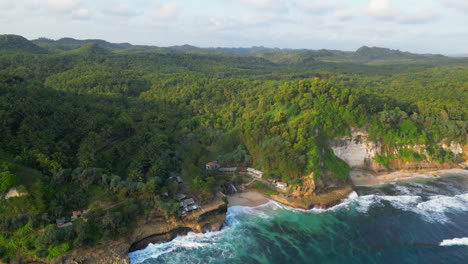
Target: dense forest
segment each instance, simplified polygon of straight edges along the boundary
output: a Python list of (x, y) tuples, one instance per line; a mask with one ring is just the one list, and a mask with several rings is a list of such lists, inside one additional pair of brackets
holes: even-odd
[[(300, 184), (303, 175), (313, 174), (325, 187), (348, 182), (349, 168), (345, 162), (336, 157), (327, 145), (327, 141), (337, 136), (349, 135), (351, 127), (367, 127), (373, 140), (380, 140), (390, 149), (403, 144), (425, 145), (431, 160), (438, 162), (456, 162), (456, 156), (435, 144), (441, 142), (466, 142), (468, 89), (468, 60), (437, 55), (419, 55), (386, 49), (364, 47), (355, 52), (265, 49), (260, 47), (249, 49), (202, 49), (190, 46), (164, 48), (111, 43), (101, 40), (82, 41), (71, 39), (29, 41), (19, 36), (3, 35), (0, 40), (0, 195), (4, 195), (13, 187), (24, 196), (0, 200), (0, 257), (6, 260), (16, 255), (32, 255), (49, 259), (81, 246), (94, 244), (128, 232), (135, 217), (155, 213), (168, 217), (177, 215), (179, 206), (173, 198), (179, 187), (169, 176), (171, 172), (179, 173), (199, 201), (210, 201), (220, 183), (204, 170), (205, 163), (216, 159), (224, 166), (252, 166), (265, 172), (265, 177), (280, 179), (291, 184)], [(398, 155), (381, 155), (377, 161), (385, 165), (392, 159), (418, 160), (427, 159), (425, 155), (403, 148)], [(86, 214), (69, 226), (57, 228), (56, 219), (70, 216), (73, 211), (86, 209)]]

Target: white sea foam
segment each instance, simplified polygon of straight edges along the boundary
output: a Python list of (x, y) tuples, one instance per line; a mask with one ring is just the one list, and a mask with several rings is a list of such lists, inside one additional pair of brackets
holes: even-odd
[(223, 231), (211, 232), (203, 234), (190, 232), (184, 236), (178, 236), (171, 241), (165, 243), (149, 244), (146, 249), (128, 253), (132, 264), (138, 264), (143, 262), (148, 259), (155, 259), (163, 255), (168, 253), (173, 252), (179, 249), (190, 249), (199, 248), (210, 245), (221, 239), (220, 235), (224, 232)]
[(322, 213), (329, 211), (333, 211), (345, 209), (354, 208), (360, 212), (367, 213), (371, 208), (384, 206), (385, 202), (390, 204), (392, 206), (403, 211), (412, 212), (422, 216), (425, 221), (432, 222), (446, 222), (450, 219), (445, 215), (451, 211), (468, 211), (468, 193), (452, 196), (447, 196), (439, 195), (426, 198), (416, 195), (398, 195), (394, 196), (378, 195), (367, 195), (356, 197), (352, 195), (341, 203), (329, 209), (313, 209), (309, 210), (293, 209), (287, 207), (283, 207), (289, 210)]
[(413, 209), (413, 211), (422, 215), (426, 218), (425, 219), (431, 222), (445, 222), (450, 221), (446, 215), (447, 212), (452, 211), (468, 211), (468, 194), (460, 194), (462, 195), (450, 196), (442, 196), (440, 195), (436, 196), (432, 196), (429, 200), (419, 203), (416, 208)]
[(404, 195), (408, 195), (412, 194), (412, 190), (409, 188), (405, 186), (403, 186), (399, 184), (394, 184), (396, 190), (402, 194)]
[(461, 245), (464, 246), (468, 246), (468, 237), (463, 237), (465, 238), (458, 238), (443, 240), (440, 244), (440, 246), (457, 246)]
[[(233, 207), (233, 218), (236, 219), (236, 216), (240, 213), (253, 215), (264, 218), (271, 216), (268, 211), (282, 209), (295, 212), (312, 213), (323, 213), (332, 211), (336, 211), (348, 209), (352, 207), (363, 213), (367, 213), (373, 207), (380, 207), (385, 205), (385, 202), (398, 209), (419, 214), (427, 221), (432, 222), (444, 222), (449, 221), (445, 214), (451, 210), (462, 211), (468, 211), (468, 194), (464, 194), (453, 196), (431, 196), (428, 200), (424, 199), (420, 196), (414, 195), (398, 195), (394, 196), (380, 195), (371, 195), (357, 196), (357, 193), (351, 193), (347, 199), (345, 199), (339, 204), (327, 209), (314, 208), (309, 210), (290, 207), (274, 201), (255, 207)], [(228, 216), (231, 214), (228, 211)]]
[[(249, 219), (274, 217), (276, 211), (286, 210), (301, 213), (312, 213), (317, 214), (336, 211), (347, 210), (353, 208), (365, 214), (374, 207), (382, 207), (389, 204), (394, 207), (405, 212), (410, 212), (415, 213), (421, 216), (423, 220), (430, 222), (443, 222), (450, 221), (446, 213), (454, 211), (468, 211), (468, 193), (451, 196), (439, 195), (424, 197), (418, 195), (414, 195), (411, 189), (422, 189), (427, 186), (417, 186), (420, 184), (412, 184), (409, 187), (397, 185), (397, 190), (403, 195), (388, 196), (390, 195), (366, 195), (360, 196), (355, 192), (353, 192), (339, 204), (333, 207), (326, 209), (320, 209), (316, 208), (309, 210), (298, 209), (290, 207), (274, 201), (255, 207), (234, 206), (229, 208), (226, 217), (226, 226), (222, 231), (205, 234), (200, 234), (190, 233), (186, 236), (180, 236), (169, 242), (158, 244), (150, 244), (145, 250), (134, 252), (129, 254), (132, 264), (139, 264), (150, 258), (156, 259), (165, 254), (179, 252), (184, 249), (200, 248), (217, 244), (217, 248), (223, 251), (219, 254), (226, 255), (235, 254), (236, 250), (230, 244), (221, 243), (226, 236), (232, 236), (232, 232), (237, 233), (245, 222)], [(440, 246), (464, 245), (468, 245), (468, 238), (455, 238), (442, 241)], [(222, 248), (218, 248), (221, 246), (219, 243), (223, 244)], [(178, 256), (182, 258), (185, 254)]]
[(239, 206), (235, 206), (229, 207), (228, 211), (226, 214), (226, 218), (225, 222), (227, 226), (231, 226), (236, 224), (240, 221), (239, 220), (238, 216), (243, 215), (247, 215), (251, 217), (266, 218), (270, 217), (269, 216), (265, 211), (260, 209), (267, 207), (265, 206), (271, 206), (272, 202), (272, 201), (268, 202), (268, 203), (255, 207)]
[(362, 196), (357, 200), (356, 209), (364, 213), (374, 206), (383, 206), (383, 202), (385, 201), (389, 203), (394, 207), (404, 211), (408, 211), (416, 213), (422, 216), (426, 221), (433, 222), (445, 222), (450, 221), (445, 214), (451, 211), (468, 211), (468, 194), (460, 194), (462, 195), (448, 196), (444, 196), (440, 195), (436, 196), (431, 196), (428, 200), (424, 200), (421, 196), (405, 195), (392, 196), (370, 195)]
[(132, 264), (138, 264), (143, 262), (147, 259), (156, 258), (162, 255), (170, 252), (174, 250), (174, 249), (170, 244), (172, 243), (168, 242), (170, 243), (158, 244), (149, 244), (147, 248), (143, 250), (132, 252), (128, 254)]
[(358, 192), (353, 191), (348, 195), (348, 199), (357, 199), (359, 197), (357, 193)]
[(379, 197), (383, 202), (383, 200), (387, 201), (394, 207), (403, 210), (411, 210), (420, 203), (422, 199), (420, 196), (404, 195), (400, 195), (398, 196), (379, 196)]

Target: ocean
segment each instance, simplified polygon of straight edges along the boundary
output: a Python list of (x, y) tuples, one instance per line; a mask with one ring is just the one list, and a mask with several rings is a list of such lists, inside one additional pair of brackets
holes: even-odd
[(306, 210), (294, 209), (272, 201), (268, 203), (254, 208), (238, 206), (229, 207), (224, 227), (221, 231), (204, 234), (190, 233), (186, 236), (181, 236), (169, 242), (160, 244), (150, 244), (146, 249), (128, 254), (133, 264), (174, 263), (304, 263), (433, 263), (468, 264), (468, 176), (453, 175), (449, 177), (421, 181), (389, 184), (376, 187), (360, 187), (339, 205), (326, 210), (318, 209)]

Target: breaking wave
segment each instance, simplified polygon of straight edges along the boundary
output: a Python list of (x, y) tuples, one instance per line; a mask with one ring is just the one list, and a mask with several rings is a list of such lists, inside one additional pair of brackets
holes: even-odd
[(223, 230), (218, 232), (211, 232), (203, 234), (196, 233), (190, 232), (184, 236), (178, 236), (170, 242), (155, 244), (149, 244), (148, 247), (143, 250), (128, 253), (132, 264), (138, 264), (143, 262), (148, 259), (156, 259), (159, 257), (168, 253), (184, 250), (194, 249), (212, 245), (218, 241), (221, 237)]
[[(203, 234), (190, 233), (185, 236), (180, 236), (169, 242), (158, 244), (150, 244), (146, 249), (130, 253), (131, 264), (176, 263), (281, 263), (292, 261), (284, 256), (304, 256), (294, 260), (298, 263), (310, 263), (310, 255), (314, 256), (316, 262), (327, 262), (329, 256), (335, 256), (333, 263), (348, 263), (343, 251), (328, 251), (341, 244), (349, 244), (346, 249), (352, 248), (357, 251), (346, 257), (353, 258), (349, 263), (359, 263), (369, 259), (358, 259), (362, 256), (382, 263), (382, 253), (372, 255), (374, 251), (368, 248), (376, 247), (378, 253), (383, 248), (393, 248), (395, 244), (400, 243), (403, 254), (414, 254), (410, 247), (406, 250), (406, 245), (434, 245), (442, 250), (443, 246), (468, 245), (467, 226), (465, 220), (468, 215), (468, 190), (466, 186), (460, 189), (456, 182), (445, 181), (436, 184), (414, 183), (394, 183), (381, 188), (358, 189), (336, 206), (326, 209), (315, 208), (308, 210), (292, 208), (274, 201), (255, 207), (232, 206), (228, 210), (222, 231)], [(388, 226), (404, 230), (401, 234), (385, 230)], [(447, 236), (458, 235), (463, 237), (443, 240)], [(424, 259), (427, 254), (421, 252), (420, 259)], [(376, 223), (375, 217), (384, 215)], [(356, 229), (363, 233), (355, 236)], [(456, 257), (465, 258), (464, 252)], [(361, 246), (356, 238), (362, 239)], [(455, 258), (453, 263), (461, 263)], [(395, 219), (386, 221), (389, 217)], [(376, 227), (380, 231), (375, 233)]]
[(440, 246), (468, 246), (468, 237), (463, 237), (465, 238), (458, 238), (443, 240), (440, 244)]

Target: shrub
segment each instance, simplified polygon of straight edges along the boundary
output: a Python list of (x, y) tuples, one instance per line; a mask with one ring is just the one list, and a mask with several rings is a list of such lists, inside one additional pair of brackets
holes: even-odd
[(432, 145), (426, 148), (430, 160), (433, 161), (440, 163), (450, 162), (454, 162), (456, 161), (456, 157), (454, 153), (453, 152), (449, 150), (445, 150), (445, 149), (438, 145)]
[(35, 255), (40, 258), (46, 258), (49, 254), (48, 250), (42, 249), (39, 250), (35, 252), (37, 253)]
[(374, 159), (377, 163), (382, 165), (386, 167), (388, 167), (389, 163), (396, 158), (395, 157), (394, 155), (387, 155), (387, 153), (383, 153), (385, 154), (377, 155), (376, 155)]
[(70, 250), (70, 246), (68, 243), (64, 243), (62, 244), (49, 246), (48, 250), (48, 254), (47, 259), (51, 259), (61, 255), (64, 254)]

